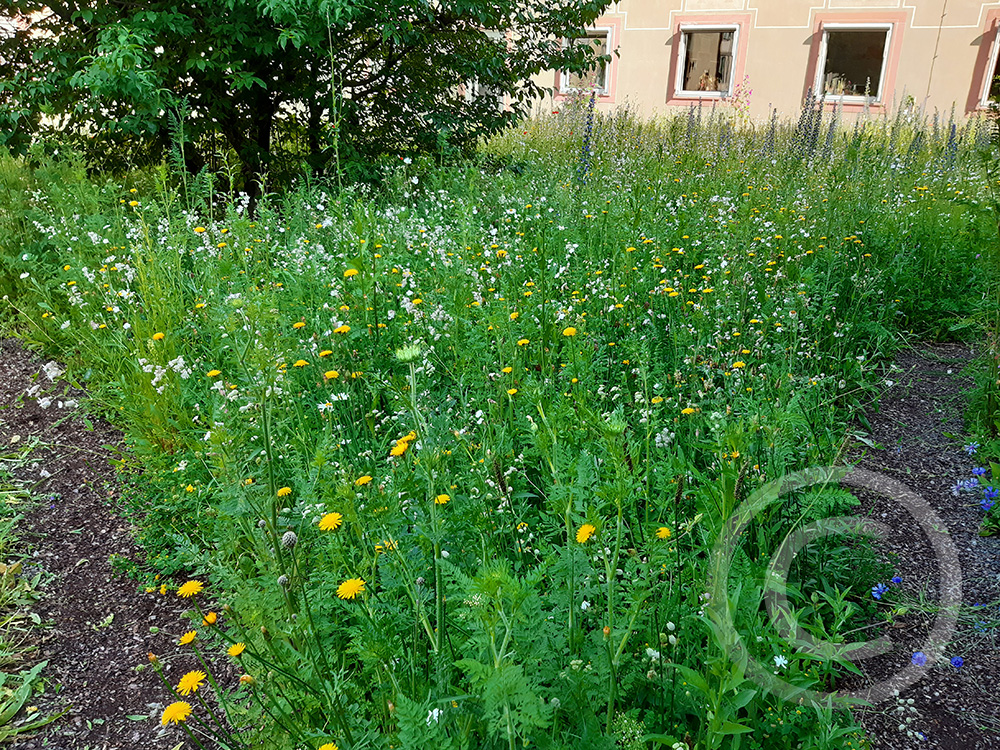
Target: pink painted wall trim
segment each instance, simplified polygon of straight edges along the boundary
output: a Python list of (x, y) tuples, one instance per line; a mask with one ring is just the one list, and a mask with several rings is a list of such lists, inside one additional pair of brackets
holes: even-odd
[[(620, 18), (608, 16), (601, 16), (588, 29), (611, 28), (611, 36), (609, 50), (611, 54), (611, 60), (608, 64), (608, 77), (606, 83), (606, 93), (597, 95), (597, 102), (611, 104), (615, 103), (619, 63), (621, 59), (613, 53), (621, 45), (622, 23)], [(553, 92), (554, 100), (563, 101), (573, 92), (565, 93), (560, 91), (562, 72), (556, 70)]]
[(987, 84), (987, 80), (992, 74), (990, 63), (992, 62), (991, 55), (997, 35), (1000, 31), (1000, 8), (987, 11), (984, 33), (978, 37), (979, 45), (970, 89), (965, 108), (967, 115), (984, 108), (981, 103), (982, 95)]
[(838, 100), (825, 102), (825, 107), (829, 109), (841, 108), (843, 112), (861, 112), (867, 109), (884, 109), (887, 101), (891, 101), (895, 88), (903, 34), (906, 28), (909, 14), (905, 11), (875, 10), (863, 13), (855, 12), (846, 13), (825, 11), (816, 13), (803, 95), (804, 100), (810, 88), (814, 87), (819, 63), (818, 59), (822, 42), (824, 24), (842, 24), (887, 23), (892, 24), (889, 53), (886, 58), (886, 68), (882, 85), (882, 100), (866, 104), (842, 103)]
[(745, 66), (751, 28), (751, 13), (712, 13), (695, 15), (682, 14), (676, 18), (671, 41), (670, 65), (667, 82), (666, 105), (688, 105), (700, 101), (710, 102), (727, 101), (729, 97), (694, 97), (681, 95), (676, 86), (678, 69), (682, 25), (735, 25), (739, 27), (737, 48), (734, 59), (733, 87), (742, 83), (745, 73)]

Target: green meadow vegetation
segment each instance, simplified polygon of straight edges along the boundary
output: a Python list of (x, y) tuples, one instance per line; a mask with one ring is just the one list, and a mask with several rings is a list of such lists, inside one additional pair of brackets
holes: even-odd
[[(804, 696), (837, 690), (851, 674), (856, 629), (888, 627), (898, 612), (889, 582), (894, 569), (857, 535), (835, 536), (801, 550), (787, 580), (788, 615), (807, 634), (833, 646), (820, 654), (777, 632), (763, 604), (769, 562), (789, 530), (855, 506), (856, 498), (832, 483), (792, 492), (745, 528), (722, 586), (710, 585), (714, 543), (741, 502), (792, 471), (837, 464), (888, 379), (893, 352), (912, 337), (996, 339), (997, 212), (990, 197), (997, 182), (989, 123), (925, 120), (912, 113), (842, 124), (807, 107), (799, 121), (742, 125), (708, 108), (648, 123), (623, 110), (599, 115), (585, 99), (484, 140), (474, 157), (383, 157), (367, 182), (341, 187), (308, 178), (249, 209), (245, 196), (218, 191), (207, 171), (194, 178), (167, 166), (95, 177), (71, 150), (36, 147), (23, 157), (0, 156), (0, 287), (10, 328), (63, 362), (90, 394), (89, 407), (124, 430), (120, 509), (135, 523), (149, 563), (118, 562), (143, 587), (190, 602), (189, 621), (177, 623), (177, 653), (197, 653), (205, 666), (174, 685), (164, 678), (162, 722), (195, 747), (342, 748), (864, 748), (867, 742), (848, 710)], [(987, 458), (997, 462), (997, 386), (984, 365), (971, 418)], [(792, 686), (782, 697), (750, 678), (750, 659)], [(209, 661), (230, 659), (238, 680), (214, 674)], [(146, 667), (163, 673), (161, 653)]]

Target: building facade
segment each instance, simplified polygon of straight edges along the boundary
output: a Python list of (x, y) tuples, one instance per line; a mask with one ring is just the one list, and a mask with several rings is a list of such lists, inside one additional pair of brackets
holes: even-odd
[(583, 40), (611, 53), (611, 60), (586, 76), (545, 73), (536, 82), (553, 90), (552, 107), (576, 92), (595, 90), (599, 108), (610, 109), (627, 102), (645, 116), (699, 105), (736, 106), (755, 120), (767, 117), (772, 107), (785, 116), (794, 116), (810, 94), (821, 97), (827, 107), (852, 112), (892, 113), (900, 106), (972, 115), (1000, 97), (1000, 85), (995, 83), (1000, 53), (1000, 3), (974, 0), (622, 0), (611, 5)]

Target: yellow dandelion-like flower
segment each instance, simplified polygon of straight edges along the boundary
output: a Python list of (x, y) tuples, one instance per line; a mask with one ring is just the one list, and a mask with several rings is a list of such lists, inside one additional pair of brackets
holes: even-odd
[(161, 726), (167, 726), (170, 722), (175, 724), (185, 721), (192, 714), (192, 708), (190, 704), (185, 702), (174, 702), (166, 707), (163, 712), (161, 718)]
[(510, 374), (512, 371), (512, 367), (507, 367), (501, 368), (501, 372), (505, 374)]
[(661, 403), (664, 399), (658, 396), (651, 399), (651, 403), (653, 404), (657, 404)]
[(345, 324), (342, 325), (333, 330), (335, 334), (345, 334), (349, 333), (351, 329), (349, 325)]
[(152, 338), (155, 342), (156, 341), (162, 340), (165, 336), (165, 334), (161, 332), (157, 332), (153, 334)]
[(669, 539), (672, 534), (671, 530), (667, 527), (659, 527), (656, 532), (657, 537), (662, 540)]
[(326, 531), (330, 531), (335, 530), (342, 525), (342, 514), (334, 511), (323, 516), (318, 525), (321, 530)]
[(687, 415), (691, 414), (695, 412), (695, 408), (688, 407), (686, 408), (681, 410), (681, 414)]
[(339, 377), (339, 371), (334, 370), (330, 370), (324, 373), (324, 378), (328, 380), (335, 379)]
[(576, 541), (581, 544), (585, 543), (596, 533), (596, 527), (589, 523), (585, 523), (578, 529), (576, 536)]
[(212, 369), (206, 373), (206, 377), (215, 377), (221, 374), (221, 371), (217, 369)]
[(187, 645), (191, 643), (196, 639), (197, 635), (197, 631), (192, 630), (185, 633), (181, 636), (178, 642), (179, 645)]
[(300, 359), (293, 363), (293, 367), (304, 367), (308, 365), (307, 361), (303, 359)]
[(294, 322), (293, 327), (295, 329), (299, 329), (304, 328), (306, 324), (303, 321), (299, 321), (295, 323)]
[(339, 598), (343, 600), (349, 599), (353, 599), (360, 593), (364, 591), (365, 587), (365, 580), (358, 578), (354, 578), (345, 581), (339, 585), (336, 593)]
[(182, 677), (178, 685), (177, 690), (180, 695), (186, 696), (198, 690), (206, 679), (206, 673), (200, 670), (189, 672)]
[(576, 335), (577, 331), (576, 327), (569, 326), (571, 327), (566, 327), (563, 331), (563, 336), (568, 337), (572, 337)]
[(525, 338), (521, 339), (517, 341), (517, 346), (525, 346), (529, 344), (530, 343), (529, 339)]
[(200, 234), (200, 233), (204, 233), (206, 231), (205, 227), (204, 227), (199, 226), (194, 228), (194, 232)]
[(292, 488), (285, 486), (278, 489), (276, 493), (278, 497), (286, 497), (292, 493)]
[(737, 369), (744, 368), (746, 366), (744, 361), (738, 361), (734, 363), (733, 362), (732, 368)]
[(208, 626), (214, 625), (217, 621), (217, 613), (210, 611), (204, 615), (203, 620), (203, 625)]
[(409, 442), (405, 440), (399, 440), (392, 448), (390, 451), (390, 456), (397, 457), (402, 456), (408, 450), (409, 446)]
[(509, 318), (511, 321), (515, 320), (519, 317), (519, 313), (515, 311), (515, 312), (510, 313)]
[(363, 486), (368, 484), (374, 480), (370, 475), (364, 475), (355, 480), (354, 484), (357, 486)]
[(63, 270), (66, 271), (67, 271), (71, 270), (71, 266), (68, 264), (66, 265), (64, 265)]
[(317, 750), (340, 750), (335, 743), (327, 743), (320, 746)]
[(241, 642), (237, 642), (230, 646), (227, 652), (228, 655), (235, 658), (238, 657), (245, 651), (246, 647), (245, 643)]
[(518, 389), (516, 388), (511, 388), (507, 390), (507, 395), (511, 396), (515, 395), (518, 391)]
[(319, 352), (318, 356), (322, 358), (330, 355), (333, 353), (332, 350), (323, 350)]
[(350, 278), (358, 275), (359, 271), (356, 269), (351, 268), (346, 270), (343, 274), (344, 278)]
[(177, 594), (183, 598), (189, 598), (194, 596), (203, 590), (204, 584), (196, 580), (190, 580), (185, 583), (178, 589)]
[(440, 494), (435, 497), (435, 504), (441, 505), (445, 504), (450, 501), (450, 496), (447, 494)]

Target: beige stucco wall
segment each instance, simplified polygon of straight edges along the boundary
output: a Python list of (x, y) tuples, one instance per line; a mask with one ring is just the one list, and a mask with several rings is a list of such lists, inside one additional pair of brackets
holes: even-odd
[[(595, 26), (612, 30), (612, 44), (620, 54), (611, 61), (608, 95), (599, 97), (599, 108), (610, 109), (627, 101), (644, 116), (666, 113), (697, 104), (699, 100), (675, 95), (676, 65), (680, 23), (738, 23), (740, 36), (735, 83), (740, 83), (745, 73), (752, 91), (749, 114), (756, 119), (765, 119), (772, 105), (784, 116), (795, 116), (814, 81), (824, 23), (892, 23), (885, 86), (881, 100), (872, 108), (875, 112), (891, 112), (907, 98), (926, 112), (956, 110), (960, 115), (975, 112), (992, 63), (1000, 3), (968, 0), (622, 0), (611, 5)], [(543, 106), (558, 107), (561, 97), (555, 72), (541, 74), (535, 81), (555, 92)], [(862, 104), (842, 106), (847, 113), (863, 110)], [(731, 99), (715, 100), (716, 106), (731, 107)], [(702, 99), (704, 106), (712, 106), (714, 100)]]

